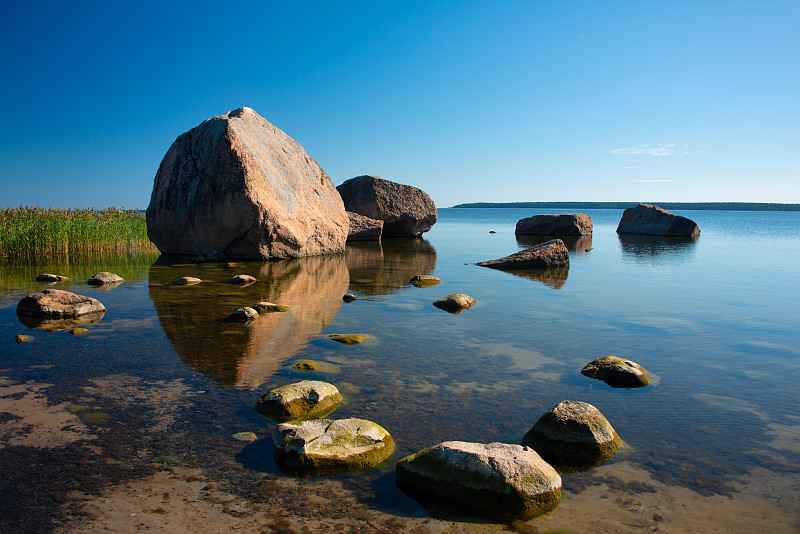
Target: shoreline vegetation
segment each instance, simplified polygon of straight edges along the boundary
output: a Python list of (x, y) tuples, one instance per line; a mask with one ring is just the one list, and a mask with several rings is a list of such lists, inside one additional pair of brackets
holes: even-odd
[(93, 256), (110, 254), (115, 256), (157, 253), (157, 249), (148, 238), (144, 213), (137, 210), (111, 207), (100, 210), (90, 209), (45, 209), (38, 207), (0, 208), (0, 262), (41, 263), (64, 259), (73, 254)]
[[(635, 207), (638, 203), (634, 202), (590, 202), (582, 201), (568, 202), (561, 201), (557, 202), (485, 202), (462, 203), (450, 207), (453, 208), (505, 208), (558, 209), (623, 209)], [(733, 211), (800, 211), (800, 204), (764, 203), (736, 202), (644, 202), (648, 204), (653, 204), (667, 210), (710, 210)]]

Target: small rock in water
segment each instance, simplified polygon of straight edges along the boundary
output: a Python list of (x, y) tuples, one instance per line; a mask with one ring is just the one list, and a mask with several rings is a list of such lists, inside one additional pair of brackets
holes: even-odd
[(88, 332), (88, 329), (80, 327), (77, 327), (70, 330), (70, 334), (75, 335), (80, 335)]
[(233, 277), (228, 281), (232, 284), (249, 285), (256, 282), (256, 278), (249, 275), (241, 274)]
[(15, 338), (16, 343), (20, 344), (28, 340), (29, 338), (29, 336), (25, 335), (16, 335)]
[(292, 307), (284, 305), (280, 305), (269, 302), (260, 302), (252, 307), (254, 309), (259, 313), (288, 312)]
[(452, 294), (439, 299), (432, 303), (433, 305), (450, 313), (457, 314), (462, 312), (471, 307), (476, 303), (475, 299), (465, 294)]
[(354, 345), (359, 343), (369, 337), (367, 334), (351, 334), (347, 335), (343, 334), (332, 334), (328, 336), (336, 342), (341, 343), (347, 345)]
[(410, 279), (409, 283), (419, 288), (424, 287), (428, 287), (437, 285), (441, 283), (441, 279), (437, 277), (430, 275), (416, 275)]
[(187, 276), (180, 278), (172, 283), (172, 285), (192, 285), (197, 284), (202, 282), (202, 280), (198, 278)]
[(496, 231), (489, 231), (490, 234), (496, 234)]
[(50, 283), (54, 282), (58, 282), (69, 279), (67, 277), (60, 275), (53, 274), (47, 273), (43, 273), (36, 276), (36, 281), (41, 282), (46, 282)]
[(113, 273), (107, 272), (98, 272), (87, 280), (88, 284), (93, 285), (113, 284), (122, 282), (125, 280), (123, 278)]
[(614, 356), (608, 355), (594, 360), (588, 363), (580, 372), (586, 376), (601, 380), (613, 387), (634, 388), (646, 386), (651, 383), (648, 373), (642, 366), (635, 362)]
[(358, 299), (356, 296), (348, 293), (349, 294), (345, 294), (342, 298), (343, 302), (350, 303)]
[(255, 406), (257, 412), (276, 421), (288, 421), (298, 419), (307, 419), (326, 415), (338, 407), (342, 400), (342, 396), (334, 385), (325, 382), (304, 380), (300, 382), (286, 385), (272, 390), (260, 397)]
[(305, 371), (312, 371), (318, 369), (318, 364), (315, 362), (307, 360), (304, 360), (297, 363), (292, 367), (295, 369)]
[(250, 442), (257, 440), (257, 435), (252, 432), (239, 432), (232, 435), (233, 438), (239, 441), (243, 441)]
[(248, 307), (243, 307), (236, 310), (230, 315), (227, 317), (227, 321), (234, 322), (246, 322), (255, 319), (259, 317), (259, 313), (255, 309)]

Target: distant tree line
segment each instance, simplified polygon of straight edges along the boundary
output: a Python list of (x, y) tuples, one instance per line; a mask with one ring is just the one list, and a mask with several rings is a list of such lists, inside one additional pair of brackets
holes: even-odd
[[(666, 210), (713, 210), (736, 211), (800, 211), (800, 204), (762, 203), (738, 202), (645, 202), (649, 204), (654, 204)], [(638, 203), (628, 202), (579, 202), (508, 202), (504, 203), (480, 202), (456, 204), (453, 208), (496, 208), (557, 209), (571, 208), (576, 209), (623, 209), (635, 207)]]

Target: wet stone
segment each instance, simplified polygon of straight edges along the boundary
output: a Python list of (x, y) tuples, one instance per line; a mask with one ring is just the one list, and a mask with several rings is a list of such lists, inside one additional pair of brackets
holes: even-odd
[(87, 283), (91, 285), (114, 284), (123, 282), (125, 280), (123, 278), (113, 273), (109, 272), (99, 272), (88, 279)]
[(358, 299), (356, 296), (348, 293), (348, 294), (343, 295), (342, 300), (347, 303), (350, 303)]
[(410, 279), (409, 283), (419, 288), (424, 287), (429, 287), (437, 285), (441, 283), (441, 279), (437, 277), (430, 275), (416, 275)]
[(240, 274), (233, 277), (229, 280), (229, 283), (239, 285), (249, 285), (257, 281), (255, 277), (248, 275)]
[(67, 277), (60, 275), (48, 273), (40, 273), (36, 278), (36, 282), (48, 282), (46, 283), (60, 282), (68, 279)]
[(20, 344), (24, 342), (28, 341), (29, 337), (30, 336), (24, 335), (16, 335), (15, 338), (16, 343)]
[(248, 307), (243, 307), (236, 310), (228, 316), (226, 320), (230, 322), (247, 322), (255, 319), (259, 317), (259, 313), (255, 309)]
[(319, 365), (315, 362), (307, 360), (304, 360), (297, 363), (292, 367), (295, 369), (305, 371), (313, 371), (318, 369)]
[(84, 334), (88, 332), (88, 329), (80, 327), (75, 327), (77, 328), (73, 328), (70, 330), (70, 334), (75, 335), (79, 335)]
[(282, 386), (272, 390), (260, 397), (255, 406), (257, 412), (276, 421), (288, 421), (321, 417), (335, 410), (342, 401), (342, 396), (334, 385), (325, 382), (304, 380), (300, 382)]
[(274, 303), (268, 302), (260, 302), (251, 307), (254, 309), (260, 314), (264, 313), (285, 312), (289, 311), (292, 307), (284, 305), (279, 305)]
[(185, 276), (173, 282), (172, 281), (172, 285), (182, 286), (187, 285), (193, 285), (198, 284), (202, 282), (202, 280), (195, 277)]
[(370, 336), (366, 334), (330, 334), (329, 337), (333, 340), (339, 343), (347, 345), (354, 345), (360, 343)]
[(432, 303), (433, 305), (450, 313), (455, 314), (460, 313), (473, 306), (476, 302), (476, 300), (468, 295), (464, 294), (452, 294), (439, 299)]
[(586, 376), (604, 381), (612, 387), (631, 388), (636, 388), (645, 386), (651, 383), (648, 373), (642, 366), (635, 362), (615, 356), (609, 355), (594, 360), (586, 365), (580, 372)]

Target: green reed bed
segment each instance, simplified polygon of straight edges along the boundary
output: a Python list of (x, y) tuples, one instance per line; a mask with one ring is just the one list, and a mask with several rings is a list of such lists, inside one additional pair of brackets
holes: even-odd
[(137, 210), (107, 208), (102, 210), (86, 209), (44, 209), (40, 207), (0, 208), (0, 261), (9, 262), (39, 263), (74, 254), (131, 254), (154, 253), (158, 251), (147, 237), (145, 215)]

